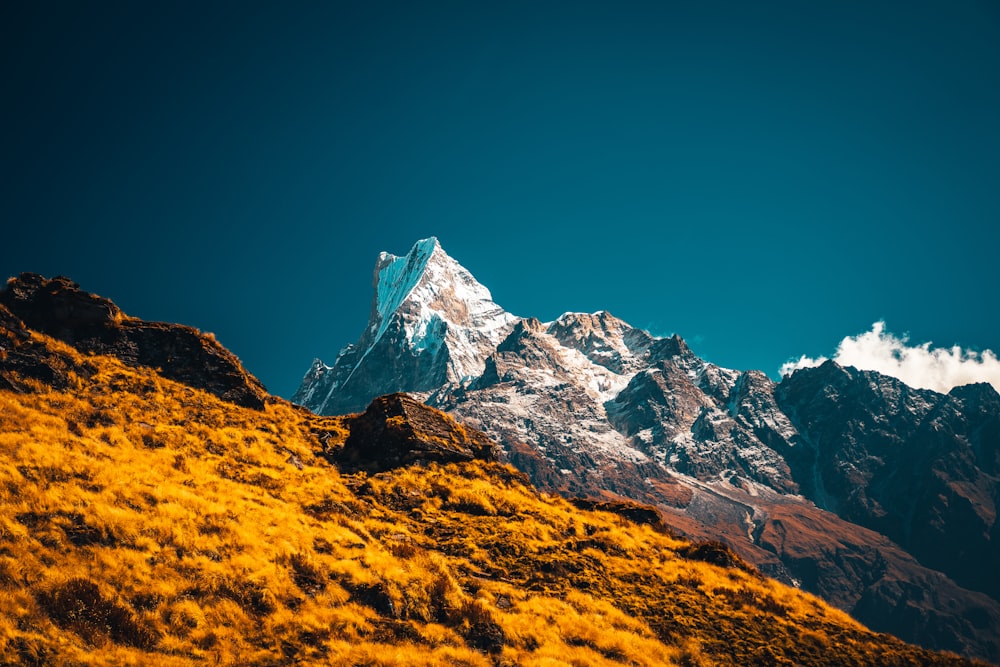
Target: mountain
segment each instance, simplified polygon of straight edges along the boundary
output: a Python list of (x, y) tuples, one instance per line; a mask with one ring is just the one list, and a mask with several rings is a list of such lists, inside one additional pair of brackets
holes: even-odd
[[(539, 492), (522, 473), (497, 461), (498, 447), (485, 434), (405, 395), (384, 395), (353, 416), (321, 417), (267, 393), (217, 341), (188, 327), (135, 320), (69, 281), (24, 274), (0, 290), (0, 654), (4, 665), (441, 665), (869, 665), (973, 665), (971, 660), (924, 650), (872, 632), (816, 597), (766, 578), (719, 542), (692, 542), (672, 535), (654, 508), (621, 501), (569, 501)], [(16, 314), (9, 303), (54, 333), (45, 333)], [(151, 335), (160, 349), (146, 349)]]
[(474, 279), (471, 274), (443, 251), (436, 238), (430, 238), (417, 243), (405, 257), (399, 257), (383, 252), (376, 263), (373, 281), (374, 295), (369, 323), (358, 342), (342, 349), (332, 367), (315, 360), (293, 402), (314, 407), (317, 412), (339, 414), (360, 410), (375, 396), (392, 392), (386, 386), (405, 385), (408, 391), (425, 391), (481, 374), (486, 358), (506, 335), (516, 318), (495, 304), (489, 291)]
[(775, 397), (784, 412), (792, 417), (810, 456), (788, 458), (807, 486), (803, 493), (844, 518), (887, 535), (932, 568), (943, 571), (964, 586), (1000, 598), (1000, 524), (996, 520), (1000, 494), (998, 458), (1000, 446), (1000, 397), (991, 385), (983, 383), (958, 387), (946, 395), (927, 390), (913, 389), (898, 380), (874, 373), (827, 363), (816, 369), (793, 375), (776, 388)]
[[(488, 332), (507, 335), (490, 349), (485, 333), (475, 350), (482, 363), (479, 374), (447, 377), (409, 352), (409, 339), (396, 351), (387, 343), (378, 351), (382, 363), (365, 384), (323, 385), (321, 391), (314, 369), (324, 368), (324, 377), (340, 377), (357, 367), (350, 358), (331, 367), (316, 364), (293, 399), (320, 413), (336, 413), (330, 406), (360, 406), (378, 394), (405, 391), (489, 434), (503, 446), (503, 458), (528, 474), (540, 489), (568, 496), (610, 500), (623, 498), (656, 506), (674, 529), (700, 539), (720, 539), (765, 573), (818, 594), (876, 629), (928, 646), (1000, 661), (1000, 591), (998, 585), (998, 451), (1000, 451), (1000, 396), (988, 384), (955, 389), (949, 396), (910, 388), (896, 379), (831, 363), (813, 369), (802, 369), (778, 384), (759, 371), (727, 370), (698, 358), (680, 337), (657, 338), (607, 313), (567, 313), (551, 323), (507, 317)], [(399, 322), (402, 330), (431, 294), (436, 308), (458, 313), (468, 309), (457, 303), (442, 303), (440, 294), (459, 295), (448, 284), (435, 283), (427, 273), (407, 277), (407, 284), (422, 284), (399, 299), (403, 312), (379, 311), (379, 319)], [(419, 273), (421, 249), (431, 244), (440, 262), (444, 254), (436, 241), (419, 242), (403, 261)], [(400, 355), (408, 364), (404, 375), (394, 372)], [(357, 347), (363, 347), (374, 320)], [(460, 320), (464, 332), (474, 324)]]

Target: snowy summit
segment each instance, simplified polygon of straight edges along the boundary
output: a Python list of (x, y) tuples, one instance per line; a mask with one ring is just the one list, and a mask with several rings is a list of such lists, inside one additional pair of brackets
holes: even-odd
[(348, 412), (361, 409), (375, 396), (401, 389), (413, 392), (429, 391), (447, 383), (458, 383), (482, 373), (485, 360), (509, 332), (518, 319), (495, 303), (488, 289), (477, 281), (470, 272), (448, 255), (434, 236), (418, 241), (404, 257), (382, 252), (376, 263), (373, 280), (374, 293), (369, 323), (358, 342), (342, 349), (332, 367), (316, 359), (292, 400), (322, 413)]

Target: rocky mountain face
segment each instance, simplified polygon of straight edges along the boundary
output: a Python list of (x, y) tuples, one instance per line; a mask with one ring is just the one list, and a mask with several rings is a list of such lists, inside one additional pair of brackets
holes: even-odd
[[(988, 385), (961, 387), (946, 395), (911, 388), (892, 378), (826, 363), (775, 383), (761, 372), (727, 370), (698, 358), (679, 337), (656, 338), (606, 313), (567, 313), (551, 323), (514, 318), (489, 301), (488, 329), (474, 336), (475, 320), (454, 314), (484, 310), (481, 296), (470, 306), (450, 302), (465, 292), (439, 280), (449, 275), (471, 276), (464, 270), (426, 272), (427, 265), (455, 266), (435, 241), (425, 241), (396, 262), (419, 272), (395, 283), (421, 287), (387, 300), (377, 294), (371, 322), (357, 345), (347, 347), (332, 367), (313, 364), (294, 400), (320, 413), (333, 414), (347, 405), (352, 411), (378, 395), (405, 390), (497, 439), (505, 457), (546, 491), (609, 500), (622, 497), (657, 506), (672, 526), (693, 537), (721, 539), (767, 573), (821, 595), (870, 626), (922, 644), (1000, 661), (1000, 608), (997, 575), (1000, 421), (1000, 396)], [(420, 356), (414, 333), (430, 311), (446, 313), (434, 355)], [(449, 375), (441, 359), (477, 359)], [(380, 363), (362, 366), (368, 349)], [(376, 288), (384, 258), (376, 266)]]
[(803, 479), (804, 493), (820, 505), (853, 522), (885, 534), (930, 567), (946, 573), (962, 585), (1000, 599), (1000, 522), (996, 521), (1000, 490), (997, 461), (1000, 443), (1000, 395), (987, 383), (959, 386), (946, 395), (927, 390), (914, 389), (891, 377), (828, 363), (808, 373), (796, 373), (778, 386), (774, 396), (785, 412), (791, 416), (810, 456), (790, 459), (797, 477)]

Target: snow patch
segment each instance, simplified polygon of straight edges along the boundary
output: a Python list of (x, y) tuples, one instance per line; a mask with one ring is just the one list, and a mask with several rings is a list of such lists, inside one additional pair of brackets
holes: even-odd
[(399, 257), (386, 252), (380, 253), (377, 264), (376, 279), (375, 312), (377, 316), (372, 324), (378, 323), (378, 328), (371, 345), (377, 342), (386, 331), (391, 315), (396, 312), (420, 281), (431, 257), (439, 247), (438, 241), (434, 236), (417, 242), (406, 256)]

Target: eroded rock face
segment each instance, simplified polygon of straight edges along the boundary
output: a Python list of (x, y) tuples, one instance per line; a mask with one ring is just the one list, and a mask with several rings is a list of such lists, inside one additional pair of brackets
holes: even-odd
[(498, 452), (497, 445), (481, 432), (461, 425), (443, 413), (427, 406), (404, 394), (399, 393), (376, 398), (363, 413), (353, 418), (348, 424), (350, 433), (342, 449), (333, 452), (331, 457), (342, 469), (378, 472), (403, 466), (433, 463), (455, 463), (475, 460), (496, 461)]
[(209, 336), (187, 326), (144, 321), (128, 317), (110, 300), (86, 292), (66, 277), (47, 279), (37, 274), (23, 273), (19, 277), (10, 279), (0, 294), (0, 303), (27, 328), (41, 332), (71, 345), (81, 352), (114, 356), (127, 365), (152, 367), (167, 378), (210, 392), (229, 402), (259, 409), (263, 408), (267, 392), (263, 385), (243, 368), (238, 358)]

